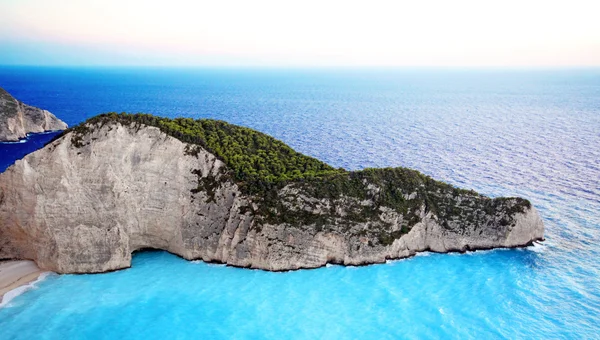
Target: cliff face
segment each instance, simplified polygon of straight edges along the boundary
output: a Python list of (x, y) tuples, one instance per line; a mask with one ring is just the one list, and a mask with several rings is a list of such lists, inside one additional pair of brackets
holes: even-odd
[(0, 88), (0, 141), (17, 141), (22, 138), (26, 137), (27, 133), (37, 133), (46, 131), (63, 130), (68, 126), (48, 111), (27, 105), (17, 100), (8, 93), (4, 89)]
[(247, 193), (233, 178), (228, 166), (205, 148), (196, 145), (191, 153), (190, 146), (154, 127), (142, 125), (127, 126), (117, 122), (96, 125), (82, 136), (72, 131), (19, 161), (0, 176), (0, 259), (33, 259), (41, 269), (64, 273), (83, 273), (100, 272), (130, 267), (132, 251), (147, 248), (163, 249), (189, 259), (220, 262), (236, 266), (275, 270), (286, 270), (318, 267), (330, 263), (361, 265), (410, 256), (417, 252), (429, 250), (440, 252), (523, 246), (543, 238), (544, 226), (535, 208), (519, 199), (492, 199), (444, 185), (430, 190), (426, 180), (398, 187), (396, 200), (404, 205), (400, 208), (381, 205), (379, 199), (389, 181), (371, 179), (358, 173), (356, 181), (366, 187), (364, 196), (347, 193), (332, 195), (321, 193), (324, 183), (292, 182), (271, 191), (271, 201)]

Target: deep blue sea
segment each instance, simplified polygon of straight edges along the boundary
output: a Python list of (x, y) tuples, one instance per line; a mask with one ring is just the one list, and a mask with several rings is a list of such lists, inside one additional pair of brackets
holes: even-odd
[[(50, 275), (0, 309), (0, 339), (216, 339), (220, 338), (253, 339), (267, 338), (288, 339), (585, 339), (600, 338), (600, 70), (455, 70), (433, 69), (407, 70), (310, 70), (236, 69), (16, 68), (0, 67), (0, 86), (26, 103), (47, 109), (71, 125), (105, 111), (145, 112), (170, 117), (214, 118), (258, 129), (334, 166), (350, 169), (395, 166), (413, 167), (433, 177), (492, 196), (520, 196), (530, 199), (540, 212), (546, 227), (546, 242), (526, 249), (485, 251), (463, 254), (426, 254), (404, 260), (363, 267), (328, 266), (322, 269), (275, 273), (186, 261), (163, 251), (136, 253), (131, 269), (96, 275)], [(26, 143), (0, 144), (0, 171), (53, 136), (49, 134), (33, 136)]]

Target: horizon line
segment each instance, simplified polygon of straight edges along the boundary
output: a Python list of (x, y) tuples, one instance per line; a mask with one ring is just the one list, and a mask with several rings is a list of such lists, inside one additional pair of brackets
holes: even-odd
[(4, 64), (0, 63), (0, 68), (22, 67), (33, 68), (131, 68), (164, 69), (266, 69), (279, 70), (326, 69), (355, 70), (367, 69), (376, 70), (452, 70), (581, 70), (600, 69), (600, 64), (596, 65), (512, 65), (477, 65), (467, 66), (445, 65), (280, 65), (276, 64), (272, 65), (233, 65), (201, 64), (191, 65), (174, 64), (170, 65), (166, 64)]

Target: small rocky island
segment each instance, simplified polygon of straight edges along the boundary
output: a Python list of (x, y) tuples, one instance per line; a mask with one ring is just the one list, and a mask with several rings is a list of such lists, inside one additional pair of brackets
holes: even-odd
[(408, 257), (422, 251), (444, 252), (525, 246), (543, 238), (544, 226), (538, 213), (528, 200), (520, 198), (490, 198), (437, 181), (416, 171), (403, 168), (366, 169), (359, 172), (334, 168), (318, 160), (298, 153), (280, 141), (254, 130), (214, 120), (168, 119), (142, 114), (133, 115), (112, 113), (101, 115), (63, 133), (43, 148), (18, 161), (0, 176), (0, 259), (33, 259), (41, 269), (63, 273), (93, 273), (130, 267), (132, 252), (147, 248), (162, 249), (189, 259), (276, 271), (319, 267), (328, 263), (361, 265)]
[(67, 129), (67, 125), (51, 113), (41, 109), (27, 105), (17, 100), (1, 87), (0, 90), (0, 141), (16, 141), (26, 137), (28, 133), (38, 133), (48, 131), (54, 131)]

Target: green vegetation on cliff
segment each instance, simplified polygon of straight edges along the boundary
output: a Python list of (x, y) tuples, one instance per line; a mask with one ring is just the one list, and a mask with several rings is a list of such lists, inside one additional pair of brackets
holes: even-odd
[[(157, 127), (162, 131), (186, 143), (198, 145), (217, 156), (233, 171), (234, 178), (239, 182), (245, 184), (244, 188), (253, 193), (257, 193), (274, 184), (308, 178), (320, 177), (324, 175), (341, 171), (333, 168), (317, 159), (300, 154), (282, 142), (272, 137), (249, 128), (233, 125), (220, 120), (181, 118), (171, 119), (145, 114), (108, 113), (99, 115), (72, 129), (76, 133), (74, 137), (74, 144), (80, 147), (83, 135), (93, 126), (103, 125), (112, 121), (117, 121), (125, 125), (137, 123)], [(191, 145), (185, 150), (189, 154), (197, 154), (195, 147)]]
[[(350, 226), (360, 223), (369, 225), (369, 229), (359, 231), (357, 236), (374, 236), (382, 244), (389, 245), (421, 220), (422, 210), (436, 214), (444, 228), (454, 228), (458, 222), (473, 224), (484, 223), (484, 216), (480, 213), (493, 214), (499, 210), (508, 213), (498, 215), (498, 224), (511, 223), (506, 216), (530, 206), (529, 201), (518, 198), (504, 199), (491, 199), (471, 191), (463, 190), (436, 180), (417, 171), (404, 168), (367, 169), (359, 171), (348, 171), (334, 168), (314, 158), (298, 153), (284, 143), (258, 131), (216, 120), (183, 118), (169, 119), (146, 114), (107, 113), (95, 117), (65, 132), (73, 131), (72, 142), (77, 147), (84, 146), (84, 136), (92, 130), (112, 122), (118, 122), (124, 125), (138, 127), (145, 125), (157, 127), (165, 133), (187, 143), (186, 154), (197, 156), (201, 146), (228, 165), (228, 170), (219, 178), (203, 176), (198, 170), (198, 187), (191, 193), (207, 192), (209, 202), (214, 199), (214, 192), (227, 177), (233, 179), (244, 193), (253, 196), (259, 207), (257, 211), (245, 206), (265, 223), (284, 223), (297, 227), (313, 225), (320, 230), (337, 225)], [(399, 230), (390, 232), (390, 224), (382, 217), (386, 209), (394, 211), (404, 217)], [(315, 200), (327, 202), (325, 209), (314, 202), (305, 202), (307, 207), (293, 207), (300, 197), (308, 197)], [(287, 186), (292, 197), (288, 197), (280, 190)]]

